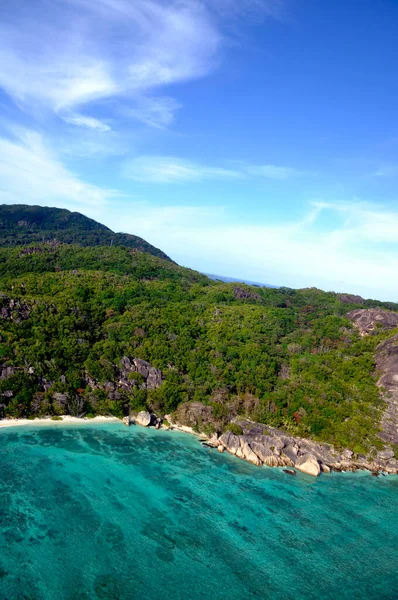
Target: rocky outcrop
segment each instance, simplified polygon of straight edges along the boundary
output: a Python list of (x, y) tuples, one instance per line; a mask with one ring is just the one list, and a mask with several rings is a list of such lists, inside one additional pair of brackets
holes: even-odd
[[(278, 467), (295, 466), (305, 473), (316, 476), (321, 473), (322, 456), (326, 455), (330, 460), (330, 449), (324, 450), (319, 443), (304, 441), (302, 447), (297, 443), (297, 439), (271, 428), (245, 420), (236, 421), (245, 433), (241, 435), (235, 435), (228, 431), (222, 434), (218, 439), (214, 441), (214, 445), (222, 445), (228, 452), (259, 466), (264, 465), (272, 467)], [(317, 456), (308, 452), (308, 448), (313, 446), (313, 452), (317, 452)]]
[(349, 294), (338, 294), (337, 297), (340, 301), (341, 302), (345, 304), (357, 304), (361, 305), (364, 304), (364, 300), (361, 296), (357, 295)]
[(119, 379), (119, 385), (127, 388), (138, 384), (137, 380), (134, 380), (134, 373), (139, 374), (144, 381), (139, 382), (139, 387), (142, 389), (154, 389), (160, 387), (163, 382), (161, 370), (154, 367), (148, 362), (139, 358), (135, 358), (131, 359), (125, 356), (120, 360), (121, 366), (118, 373)]
[(375, 330), (380, 329), (380, 330), (393, 329), (398, 327), (398, 313), (377, 308), (373, 308), (369, 309), (356, 309), (347, 313), (346, 317), (353, 322), (353, 323), (358, 329), (361, 336), (368, 335)]
[(357, 456), (350, 450), (338, 451), (328, 444), (322, 444), (311, 440), (295, 437), (273, 428), (244, 419), (235, 419), (234, 421), (243, 431), (243, 435), (236, 435), (229, 431), (225, 432), (220, 436), (215, 435), (207, 440), (207, 444), (216, 448), (221, 448), (238, 457), (259, 466), (264, 465), (272, 467), (293, 467), (302, 472), (312, 476), (318, 476), (322, 473), (328, 473), (332, 470), (338, 471), (347, 470), (367, 469), (376, 472), (382, 471), (390, 473), (398, 473), (398, 463), (391, 448), (379, 452), (374, 459), (368, 459), (364, 456)]
[(258, 302), (263, 302), (262, 298), (258, 293), (254, 292), (249, 288), (245, 288), (240, 286), (236, 286), (233, 288), (234, 296), (235, 298), (241, 300), (252, 300)]
[(29, 305), (20, 301), (16, 299), (10, 298), (4, 294), (0, 294), (0, 318), (9, 319), (17, 323), (19, 323), (29, 318), (30, 317), (31, 309)]
[(11, 366), (1, 365), (0, 366), (0, 380), (4, 380), (3, 381), (7, 379), (15, 374), (15, 368)]

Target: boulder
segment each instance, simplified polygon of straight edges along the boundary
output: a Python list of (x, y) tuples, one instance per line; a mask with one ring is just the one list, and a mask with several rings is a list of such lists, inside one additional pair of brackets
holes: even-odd
[(292, 445), (288, 446), (282, 450), (282, 457), (291, 461), (291, 465), (292, 467), (295, 463), (297, 459), (297, 452), (298, 454), (297, 448)]
[(394, 450), (393, 452), (392, 448), (387, 448), (382, 451), (379, 451), (377, 454), (377, 458), (380, 460), (389, 460), (393, 458), (394, 458)]
[(122, 420), (123, 424), (124, 424), (128, 426), (130, 425), (130, 418), (129, 416), (125, 416), (124, 418), (123, 416), (123, 422)]
[(161, 370), (153, 367), (149, 367), (148, 375), (146, 383), (148, 389), (154, 389), (160, 387), (163, 383)]
[(236, 456), (245, 460), (257, 466), (262, 466), (262, 462), (256, 453), (252, 449), (249, 444), (245, 441), (243, 437), (239, 436), (240, 448), (239, 447), (236, 453)]
[(237, 436), (228, 431), (221, 435), (219, 439), (220, 445), (224, 446), (225, 449), (232, 454), (236, 455), (238, 450), (240, 450), (240, 443), (239, 436)]
[(121, 360), (121, 364), (123, 368), (127, 370), (131, 370), (132, 368), (131, 362), (129, 358), (127, 356), (123, 356)]
[(253, 451), (262, 462), (264, 464), (268, 466), (278, 466), (279, 462), (278, 457), (274, 455), (273, 451), (271, 449), (268, 445), (253, 441), (250, 445)]
[(343, 451), (341, 457), (345, 460), (349, 460), (351, 459), (353, 455), (353, 451), (347, 449)]
[(220, 444), (217, 448), (217, 450), (221, 453), (225, 452), (224, 451), (224, 446)]
[(148, 427), (150, 425), (152, 418), (150, 413), (146, 411), (142, 411), (137, 414), (135, 421), (135, 423), (144, 427)]
[(296, 468), (302, 472), (312, 476), (319, 476), (321, 471), (319, 463), (315, 457), (312, 454), (308, 453), (297, 458), (295, 465)]
[(133, 360), (134, 367), (133, 370), (134, 370), (142, 375), (146, 380), (147, 376), (148, 378), (149, 370), (151, 367), (150, 363), (142, 359), (137, 358)]
[(4, 380), (7, 379), (15, 374), (15, 370), (13, 367), (9, 366), (0, 366), (0, 380)]

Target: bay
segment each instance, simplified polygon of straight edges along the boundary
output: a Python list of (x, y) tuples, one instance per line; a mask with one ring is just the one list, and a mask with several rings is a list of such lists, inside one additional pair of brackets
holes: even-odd
[(375, 477), (366, 472), (323, 475), (316, 479), (301, 474), (293, 477), (278, 469), (255, 467), (238, 459), (201, 446), (193, 436), (177, 432), (156, 431), (110, 423), (102, 424), (35, 426), (9, 428), (0, 431), (0, 598), (5, 600), (178, 599), (200, 600), (209, 596), (231, 600), (246, 598), (340, 600), (365, 599), (392, 600), (397, 597), (398, 497), (398, 477)]

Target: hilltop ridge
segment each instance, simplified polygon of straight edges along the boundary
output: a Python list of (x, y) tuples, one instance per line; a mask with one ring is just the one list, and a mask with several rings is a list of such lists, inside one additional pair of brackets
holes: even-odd
[(104, 225), (78, 212), (72, 212), (68, 210), (51, 207), (33, 206), (20, 204), (16, 205), (2, 204), (0, 208), (0, 247), (12, 247), (46, 241), (57, 241), (68, 244), (77, 244), (81, 246), (122, 246), (151, 254), (167, 260), (171, 260), (164, 252), (150, 244), (138, 236), (125, 233), (116, 233)]

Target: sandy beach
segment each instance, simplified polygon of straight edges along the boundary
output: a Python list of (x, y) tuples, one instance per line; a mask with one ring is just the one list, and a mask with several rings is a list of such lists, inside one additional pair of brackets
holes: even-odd
[(89, 419), (83, 418), (79, 418), (68, 415), (63, 415), (60, 420), (54, 420), (50, 417), (31, 419), (0, 419), (0, 428), (8, 427), (37, 425), (44, 426), (53, 426), (69, 424), (87, 424), (94, 423), (117, 422), (121, 420), (116, 417), (104, 416), (98, 416)]

